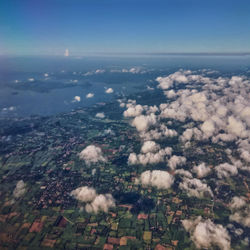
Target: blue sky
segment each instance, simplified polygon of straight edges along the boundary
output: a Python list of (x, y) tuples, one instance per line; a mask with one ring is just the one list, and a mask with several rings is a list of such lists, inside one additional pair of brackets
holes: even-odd
[(90, 53), (121, 53), (150, 53), (173, 52), (181, 53), (204, 52), (250, 52), (250, 0), (0, 0), (0, 54), (19, 55), (62, 55), (67, 47), (72, 55), (82, 55)]

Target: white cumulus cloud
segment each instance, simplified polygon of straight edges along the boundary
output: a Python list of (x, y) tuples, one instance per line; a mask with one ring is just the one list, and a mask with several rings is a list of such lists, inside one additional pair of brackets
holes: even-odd
[(93, 98), (94, 96), (94, 94), (92, 93), (88, 93), (86, 96), (86, 98)]
[(209, 186), (205, 183), (198, 179), (194, 178), (194, 179), (185, 178), (182, 180), (184, 181), (179, 184), (179, 188), (187, 192), (188, 196), (194, 196), (198, 198), (201, 198), (208, 195), (209, 196), (213, 196), (213, 194)]
[(96, 115), (97, 118), (101, 118), (101, 119), (105, 118), (105, 114), (102, 112), (98, 113)]
[(177, 156), (176, 155), (172, 156), (168, 161), (168, 163), (169, 167), (173, 170), (174, 169), (176, 169), (176, 167), (182, 165), (186, 163), (186, 158), (182, 156)]
[(79, 96), (75, 96), (74, 99), (74, 101), (80, 102), (81, 101), (81, 97)]
[(228, 163), (224, 163), (222, 164), (221, 164), (215, 167), (215, 171), (216, 171), (218, 177), (222, 179), (222, 178), (226, 178), (230, 176), (233, 176), (238, 174), (238, 170), (237, 167)]
[(90, 187), (85, 186), (77, 188), (70, 193), (73, 197), (81, 202), (85, 202), (86, 203), (85, 208), (86, 212), (91, 213), (97, 213), (102, 211), (106, 213), (108, 212), (109, 208), (114, 207), (115, 207), (115, 201), (112, 195), (110, 194), (102, 194), (98, 195), (95, 189)]
[(80, 187), (72, 191), (70, 194), (76, 199), (83, 202), (89, 202), (94, 200), (97, 195), (95, 189), (87, 186), (82, 186), (84, 187)]
[(14, 198), (19, 198), (24, 195), (26, 191), (25, 184), (23, 181), (24, 180), (19, 180), (21, 181), (18, 181), (14, 190), (13, 193)]
[(96, 196), (94, 200), (90, 203), (86, 204), (85, 209), (88, 213), (99, 213), (97, 212), (102, 211), (106, 213), (107, 213), (110, 208), (115, 207), (115, 201), (111, 194), (101, 194), (97, 196)]
[(205, 163), (202, 163), (197, 166), (194, 166), (192, 169), (193, 172), (196, 173), (197, 177), (200, 178), (206, 177), (211, 171), (210, 167), (206, 166)]
[(160, 146), (156, 143), (153, 141), (148, 141), (144, 142), (144, 143), (141, 149), (141, 151), (142, 153), (155, 152), (159, 150), (160, 148)]
[(144, 186), (151, 186), (155, 187), (159, 189), (167, 189), (171, 187), (171, 186), (174, 182), (174, 177), (166, 171), (156, 170), (152, 170), (154, 171), (146, 171), (142, 173), (139, 179), (139, 182)]
[(186, 231), (187, 231), (191, 234), (191, 238), (195, 245), (198, 249), (213, 249), (213, 246), (216, 246), (223, 250), (229, 250), (230, 248), (231, 243), (231, 239), (228, 232), (223, 226), (218, 224), (214, 224), (210, 219), (204, 220), (199, 216), (197, 219), (193, 220), (182, 220), (182, 223)]
[(110, 94), (114, 92), (115, 91), (111, 88), (109, 88), (105, 90), (105, 93)]
[(83, 150), (79, 153), (79, 158), (84, 160), (87, 165), (94, 164), (98, 162), (105, 162), (106, 160), (103, 155), (102, 152), (101, 148), (97, 147), (94, 145), (89, 145)]
[(142, 115), (135, 117), (133, 121), (132, 122), (132, 126), (136, 127), (136, 128), (139, 132), (146, 131), (148, 130), (150, 126), (155, 125), (157, 123), (156, 116), (153, 114), (152, 114), (145, 116), (146, 115)]

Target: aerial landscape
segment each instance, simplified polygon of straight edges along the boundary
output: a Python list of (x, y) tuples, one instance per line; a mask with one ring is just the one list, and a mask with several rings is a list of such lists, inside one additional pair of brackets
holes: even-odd
[(250, 249), (250, 32), (250, 2), (244, 0), (240, 1), (156, 0), (91, 0), (12, 1), (3, 0), (0, 4), (1, 23), (0, 28), (0, 249), (154, 249), (158, 250), (219, 249)]

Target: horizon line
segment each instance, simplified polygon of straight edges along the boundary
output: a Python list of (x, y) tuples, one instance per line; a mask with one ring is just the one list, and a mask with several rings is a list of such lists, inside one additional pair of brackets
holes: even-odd
[[(132, 55), (139, 56), (169, 56), (173, 55), (186, 56), (248, 56), (250, 55), (250, 51), (248, 52), (91, 52), (79, 53), (77, 56), (74, 52), (73, 54), (66, 57), (74, 57), (93, 56), (134, 56)], [(62, 52), (62, 54), (57, 54), (53, 55), (49, 54), (25, 54), (22, 55), (18, 54), (0, 54), (1, 57), (32, 57), (36, 56), (41, 57), (65, 57)]]

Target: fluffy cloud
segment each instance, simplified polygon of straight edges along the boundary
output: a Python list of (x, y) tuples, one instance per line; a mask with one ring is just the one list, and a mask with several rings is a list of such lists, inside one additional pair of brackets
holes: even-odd
[(81, 101), (81, 97), (79, 96), (75, 96), (74, 99), (74, 101), (80, 102)]
[(109, 88), (105, 90), (105, 93), (110, 94), (114, 92), (112, 88)]
[(178, 135), (176, 131), (172, 129), (168, 129), (166, 125), (162, 124), (157, 128), (146, 131), (144, 131), (140, 132), (140, 137), (144, 139), (145, 140), (157, 140), (162, 139), (166, 137), (173, 137)]
[(87, 165), (89, 165), (93, 163), (101, 162), (105, 162), (106, 160), (103, 156), (101, 148), (97, 147), (94, 145), (89, 145), (83, 150), (79, 153), (79, 158), (84, 160)]
[(80, 187), (72, 191), (70, 194), (76, 199), (83, 202), (89, 202), (94, 200), (97, 195), (95, 189), (92, 188), (87, 186), (82, 186), (84, 187)]
[(235, 212), (234, 214), (230, 215), (229, 219), (232, 221), (234, 221), (246, 227), (250, 227), (250, 206), (249, 204), (247, 206), (243, 206), (243, 208), (239, 209), (241, 210)]
[(234, 209), (238, 209), (244, 207), (246, 204), (246, 202), (243, 197), (239, 197), (235, 196), (236, 197), (233, 197), (230, 204), (230, 208)]
[(152, 170), (154, 171), (146, 171), (142, 173), (139, 179), (139, 182), (144, 186), (151, 186), (155, 187), (159, 189), (166, 189), (170, 188), (174, 181), (174, 177), (171, 175), (166, 171), (156, 170)]
[(115, 73), (126, 73), (139, 74), (143, 74), (147, 72), (148, 71), (144, 70), (140, 67), (133, 67), (129, 69), (128, 68), (118, 69), (114, 69), (110, 70), (110, 72)]
[(124, 113), (123, 112), (124, 117), (135, 117), (141, 115), (144, 109), (142, 109), (144, 108), (140, 105), (133, 106), (133, 105), (129, 107), (128, 108)]
[(153, 114), (152, 114), (145, 116), (146, 115), (142, 115), (135, 117), (133, 121), (132, 122), (132, 126), (136, 127), (136, 129), (140, 132), (147, 131), (149, 127), (156, 124), (157, 122), (156, 116)]
[(159, 111), (159, 109), (156, 105), (152, 106), (149, 106), (145, 105), (143, 106), (146, 111), (146, 115), (147, 113), (148, 115), (152, 113), (155, 113)]
[(171, 157), (168, 161), (168, 165), (172, 170), (175, 169), (177, 168), (175, 167), (182, 165), (186, 163), (186, 158), (182, 156), (177, 156), (175, 155)]
[(249, 144), (250, 139), (246, 140), (247, 139), (243, 140), (238, 140), (237, 143), (239, 148), (238, 149), (241, 158), (248, 163), (250, 162), (250, 142)]
[(134, 117), (134, 118), (131, 123), (138, 131), (141, 138), (145, 140), (155, 140), (161, 139), (165, 137), (170, 137), (177, 136), (177, 132), (176, 131), (172, 129), (168, 129), (166, 125), (159, 122), (158, 115), (159, 109), (156, 105), (152, 106), (144, 105), (144, 106), (137, 104), (136, 106), (136, 101), (134, 100), (128, 100), (126, 105), (120, 101), (120, 106), (122, 107), (126, 106), (127, 108), (128, 109), (123, 112), (124, 117)]
[(159, 84), (158, 87), (163, 89), (167, 89), (171, 87), (175, 83), (173, 82), (182, 83), (186, 83), (188, 82), (188, 78), (187, 78), (185, 73), (183, 72), (176, 72), (166, 77), (158, 77), (157, 76), (156, 81), (160, 83)]
[(94, 94), (92, 93), (88, 93), (86, 96), (86, 98), (93, 98), (94, 96)]
[(193, 167), (192, 170), (195, 174), (196, 172), (196, 174), (198, 178), (202, 178), (208, 175), (211, 171), (210, 167), (206, 166), (205, 163), (201, 163), (200, 165), (196, 166)]
[(164, 93), (169, 99), (173, 98), (177, 96), (176, 92), (174, 90), (170, 90), (168, 91), (164, 91)]
[(129, 72), (135, 74), (142, 72), (140, 71), (142, 70), (138, 67), (133, 67), (129, 69)]
[(216, 246), (223, 250), (228, 250), (230, 249), (231, 239), (227, 231), (222, 225), (214, 224), (210, 219), (204, 220), (202, 220), (200, 216), (197, 219), (193, 220), (182, 220), (182, 223), (186, 231), (187, 231), (191, 234), (191, 238), (194, 243), (195, 243), (196, 247), (200, 249), (202, 248), (211, 249), (215, 246)]
[(109, 208), (114, 207), (115, 207), (115, 201), (111, 194), (103, 194), (96, 196), (94, 200), (91, 203), (87, 204), (86, 203), (85, 210), (89, 213), (99, 213), (97, 212), (102, 211), (106, 213), (108, 212)]
[(209, 186), (205, 183), (204, 183), (198, 179), (194, 178), (194, 179), (185, 178), (182, 180), (184, 181), (179, 184), (179, 188), (187, 192), (188, 196), (194, 196), (198, 198), (201, 198), (208, 195), (211, 196), (213, 196), (213, 194)]
[(180, 137), (180, 140), (183, 142), (189, 141), (193, 138), (197, 140), (201, 140), (203, 138), (202, 133), (198, 128), (190, 128), (186, 129)]
[(146, 153), (151, 152), (155, 152), (159, 150), (160, 148), (160, 146), (156, 143), (153, 141), (148, 141), (144, 142), (144, 143), (141, 149), (141, 152), (145, 154)]
[[(189, 141), (193, 138), (199, 140), (205, 140), (211, 138), (214, 143), (221, 141), (223, 142), (234, 141), (240, 138), (246, 138), (250, 139), (250, 133), (249, 129), (250, 123), (250, 104), (248, 92), (250, 91), (249, 82), (245, 77), (237, 77), (235, 76), (230, 79), (222, 77), (215, 79), (192, 74), (190, 71), (186, 72), (182, 70), (165, 77), (156, 78), (161, 89), (169, 89), (177, 83), (195, 83), (197, 84), (187, 85), (187, 89), (179, 89), (176, 93), (173, 89), (163, 92), (170, 97), (176, 96), (178, 98), (173, 101), (160, 105), (160, 118), (168, 118), (178, 120), (182, 122), (189, 118), (202, 123), (199, 127), (189, 128), (184, 132), (180, 139), (184, 142)], [(250, 153), (250, 148), (243, 153), (242, 154), (242, 158), (250, 160), (248, 153)], [(217, 93), (218, 90), (223, 92), (221, 93)], [(224, 134), (220, 132), (224, 130)]]
[(230, 209), (234, 213), (230, 215), (229, 219), (232, 221), (234, 221), (246, 227), (250, 227), (250, 207), (249, 203), (247, 203), (245, 198), (244, 197), (240, 197), (234, 196), (236, 197), (233, 197), (229, 205)]
[(131, 153), (129, 156), (128, 160), (128, 164), (133, 165), (140, 164), (144, 165), (151, 164), (156, 164), (160, 162), (165, 162), (166, 159), (165, 159), (167, 155), (171, 155), (172, 151), (172, 148), (168, 147), (165, 148), (155, 152), (148, 152), (144, 154), (139, 154)]
[(156, 164), (160, 162), (164, 162), (165, 160), (164, 155), (165, 157), (165, 154), (157, 153), (149, 153), (151, 152), (144, 154), (140, 154), (136, 155), (135, 153), (132, 153), (129, 155), (128, 162), (131, 165), (140, 164), (144, 165), (151, 164)]
[(243, 150), (241, 148), (241, 152), (240, 157), (244, 160), (249, 163), (250, 161), (250, 155), (249, 151)]
[(247, 125), (250, 126), (250, 106), (245, 106), (247, 107), (243, 107), (240, 113), (240, 117), (245, 121), (246, 121)]
[(201, 83), (210, 84), (213, 82), (207, 77), (203, 77), (202, 75), (198, 75), (192, 74), (193, 73), (189, 70), (185, 70), (187, 71), (180, 70), (166, 77), (160, 77), (156, 78), (156, 81), (160, 83), (159, 84), (158, 87), (164, 90), (168, 89), (174, 85), (174, 84), (178, 84), (183, 83), (181, 84), (194, 83)]
[(244, 79), (243, 77), (236, 76), (232, 76), (232, 77), (229, 82), (230, 85), (237, 85), (241, 84)]
[(218, 177), (221, 178), (226, 178), (230, 176), (233, 176), (238, 174), (238, 170), (236, 166), (226, 163), (222, 163), (224, 164), (221, 164), (215, 167), (215, 171), (216, 171)]
[(185, 142), (186, 141), (190, 141), (193, 136), (193, 129), (189, 129), (191, 128), (187, 129), (183, 132), (183, 133), (181, 137), (180, 136), (181, 141)]
[(236, 139), (236, 136), (231, 134), (221, 133), (220, 133), (217, 135), (212, 137), (212, 142), (214, 143), (218, 143), (220, 141), (226, 142), (233, 141)]
[(211, 137), (213, 134), (215, 130), (215, 126), (213, 121), (211, 120), (206, 120), (201, 126), (201, 131), (203, 131), (203, 133), (204, 133), (206, 137)]
[(99, 211), (108, 212), (109, 208), (114, 207), (115, 207), (115, 201), (111, 194), (103, 194), (97, 195), (95, 189), (85, 186), (77, 188), (70, 193), (74, 198), (82, 202), (83, 202), (87, 203), (85, 207), (86, 212), (91, 213), (98, 213)]
[[(221, 164), (213, 169), (219, 178), (224, 178), (237, 175), (238, 169), (250, 171), (249, 164), (250, 158), (250, 81), (245, 77), (239, 77), (233, 76), (232, 78), (222, 77), (217, 78), (205, 77), (206, 71), (202, 71), (202, 75), (189, 71), (180, 70), (166, 77), (159, 77), (155, 80), (160, 84), (157, 86), (163, 90), (168, 99), (157, 107), (142, 106), (131, 100), (126, 104), (127, 112), (125, 116), (130, 117), (135, 117), (132, 121), (132, 126), (136, 127), (140, 137), (143, 141), (148, 141), (161, 140), (168, 136), (177, 136), (177, 132), (168, 128), (165, 124), (170, 127), (174, 123), (173, 120), (177, 120), (184, 131), (179, 138), (183, 145), (182, 150), (191, 145), (192, 140), (211, 141), (225, 146), (230, 142), (235, 143), (237, 152), (232, 151), (231, 154), (235, 153), (233, 157), (239, 157), (243, 160), (239, 163), (231, 161), (231, 164), (227, 163)], [(212, 192), (205, 182), (198, 179), (193, 179), (191, 173), (179, 169), (175, 173), (181, 175), (184, 181), (179, 186), (190, 194), (199, 197), (208, 194), (212, 196)], [(159, 154), (160, 150), (158, 149), (154, 151), (143, 151), (139, 154), (131, 153), (129, 159), (129, 164), (147, 164), (167, 161), (167, 157), (163, 154)], [(207, 176), (212, 170), (204, 164), (193, 167), (192, 172), (195, 173), (197, 178), (202, 178)], [(186, 162), (173, 156), (168, 160), (169, 168), (175, 169)], [(181, 87), (177, 86), (181, 83)]]
[(188, 171), (183, 169), (179, 169), (175, 171), (175, 174), (178, 175), (186, 177), (192, 179), (193, 178), (192, 174)]
[(6, 112), (11, 111), (11, 112), (17, 109), (15, 108), (17, 107), (11, 106), (10, 107), (6, 107), (2, 109), (2, 112)]
[(236, 119), (235, 117), (231, 116), (228, 119), (228, 123), (227, 128), (229, 132), (230, 133), (231, 133), (239, 137), (245, 137), (246, 135), (246, 130), (245, 126), (241, 121)]
[(18, 198), (17, 199), (24, 195), (26, 191), (25, 184), (23, 181), (24, 180), (19, 180), (21, 181), (18, 181), (14, 190), (13, 193), (14, 198)]
[(136, 153), (130, 153), (128, 160), (128, 164), (130, 165), (134, 165), (139, 164), (139, 163)]
[(154, 88), (147, 85), (147, 90), (151, 90), (150, 91), (154, 90)]
[(105, 118), (105, 114), (102, 112), (98, 113), (96, 115), (97, 118)]
[(161, 117), (164, 118), (169, 118), (178, 120), (184, 122), (187, 118), (191, 118), (195, 121), (204, 121), (208, 119), (209, 115), (207, 111), (208, 100), (205, 92), (201, 92), (197, 93), (197, 90), (193, 90), (191, 91), (187, 89), (188, 90), (181, 90), (177, 92), (181, 96), (174, 101), (169, 104), (162, 105), (160, 106), (161, 110)]
[(103, 69), (97, 69), (95, 72), (95, 74), (98, 74), (105, 73), (105, 70)]
[(87, 72), (84, 74), (82, 75), (86, 76), (90, 76), (98, 74), (102, 74), (106, 72), (104, 69), (98, 69), (96, 70)]

